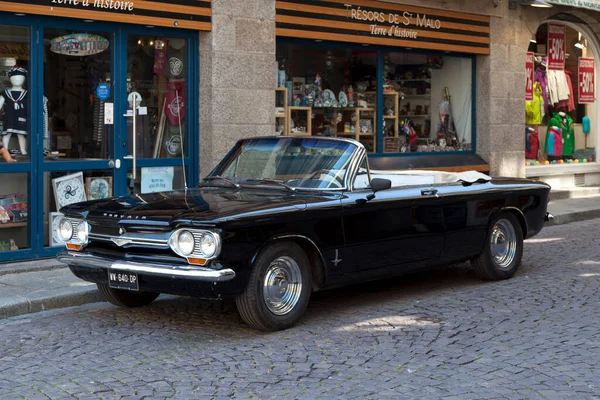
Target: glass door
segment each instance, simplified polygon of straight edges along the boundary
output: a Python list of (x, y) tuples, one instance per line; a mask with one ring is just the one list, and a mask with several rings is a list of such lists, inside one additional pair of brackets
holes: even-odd
[(126, 92), (123, 96), (126, 100), (125, 120), (127, 136), (123, 141), (126, 145), (126, 154), (123, 161), (127, 171), (127, 180), (129, 191), (135, 193), (143, 193), (184, 188), (189, 182), (184, 165), (189, 165), (188, 132), (190, 115), (186, 112), (189, 108), (188, 100), (190, 63), (188, 58), (189, 40), (184, 37), (157, 34), (153, 28), (147, 31), (131, 32), (126, 37), (126, 57), (127, 61)]
[(43, 205), (44, 225), (43, 246), (60, 248), (63, 244), (55, 235), (53, 228), (61, 215), (59, 211), (63, 206), (76, 202), (106, 198), (115, 194), (114, 189), (114, 111), (115, 49), (117, 35), (113, 29), (102, 29), (102, 25), (72, 21), (67, 30), (59, 24), (43, 27), (43, 44), (38, 52), (43, 60), (43, 68), (38, 73), (43, 82), (42, 117), (39, 126), (42, 132), (38, 137), (38, 153), (44, 153), (41, 161), (42, 169)]

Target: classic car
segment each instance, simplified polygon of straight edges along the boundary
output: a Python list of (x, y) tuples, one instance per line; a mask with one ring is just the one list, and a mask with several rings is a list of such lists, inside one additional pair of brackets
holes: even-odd
[(523, 252), (523, 240), (538, 234), (548, 216), (549, 185), (524, 179), (493, 178), (475, 171), (456, 173), (424, 170), (376, 171), (369, 168), (366, 150), (359, 142), (341, 138), (277, 136), (240, 140), (206, 178), (195, 188), (76, 203), (63, 208), (57, 231), (67, 248), (57, 256), (80, 279), (96, 283), (106, 300), (118, 306), (133, 307), (148, 305), (161, 293), (193, 296), (212, 299), (234, 298), (242, 320), (256, 329), (270, 331), (288, 328), (298, 321), (305, 311), (312, 291), (388, 277), (470, 260), (476, 274), (483, 279), (498, 280), (512, 277), (519, 267)]

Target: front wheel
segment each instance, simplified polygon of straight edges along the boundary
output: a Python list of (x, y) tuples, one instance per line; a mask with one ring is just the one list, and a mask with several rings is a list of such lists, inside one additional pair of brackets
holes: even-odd
[(507, 279), (513, 276), (520, 265), (523, 252), (523, 232), (520, 224), (516, 216), (512, 213), (504, 212), (492, 220), (490, 225), (484, 250), (480, 255), (471, 261), (475, 272), (480, 278), (487, 280), (496, 280)]
[(159, 295), (159, 293), (145, 292), (138, 292), (116, 289), (110, 287), (106, 284), (102, 284), (98, 283), (97, 285), (98, 289), (106, 301), (107, 301), (116, 306), (132, 308), (145, 306), (151, 304)]
[(270, 245), (261, 252), (254, 262), (248, 283), (243, 293), (236, 298), (236, 304), (241, 317), (247, 324), (256, 329), (266, 331), (274, 331), (288, 328), (296, 323), (302, 316), (308, 304), (311, 292), (311, 274), (308, 257), (305, 253), (297, 244), (290, 242), (283, 242)]

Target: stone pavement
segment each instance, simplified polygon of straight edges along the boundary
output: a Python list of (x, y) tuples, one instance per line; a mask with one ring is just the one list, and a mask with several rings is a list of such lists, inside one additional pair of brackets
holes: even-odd
[(231, 300), (221, 304), (182, 297), (162, 298), (147, 307), (125, 309), (99, 303), (19, 316), (0, 321), (0, 400), (127, 399), (273, 399), (450, 400), (535, 399), (600, 400), (600, 305), (600, 218), (547, 228), (538, 236), (526, 241), (522, 266), (511, 280), (484, 283), (463, 266), (314, 293), (304, 317), (296, 326), (284, 331), (269, 333), (256, 332), (243, 323)]
[[(0, 265), (0, 319), (30, 313), (51, 309), (80, 305), (87, 303), (102, 301), (95, 285), (80, 280), (73, 276), (65, 266), (52, 259), (40, 260)], [(600, 217), (600, 188), (596, 187), (566, 189), (552, 192), (548, 210), (556, 217), (546, 225), (558, 225)]]

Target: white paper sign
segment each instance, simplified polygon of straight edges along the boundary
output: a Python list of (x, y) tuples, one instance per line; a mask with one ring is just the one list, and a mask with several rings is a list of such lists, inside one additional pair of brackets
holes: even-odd
[(146, 115), (148, 114), (147, 107), (145, 106), (141, 107), (139, 107), (138, 110), (139, 115)]
[(174, 171), (174, 167), (170, 166), (171, 167), (149, 167), (141, 169), (141, 193), (146, 193), (166, 191), (170, 191), (173, 187)]
[(114, 123), (114, 104), (112, 103), (104, 103), (104, 124), (109, 125), (115, 124)]

